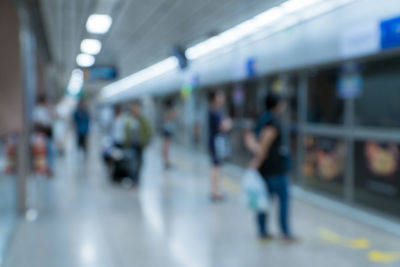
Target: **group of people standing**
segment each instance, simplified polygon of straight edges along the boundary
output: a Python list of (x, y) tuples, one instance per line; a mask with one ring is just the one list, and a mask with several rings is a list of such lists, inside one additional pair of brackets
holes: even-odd
[[(249, 163), (249, 167), (257, 171), (263, 178), (266, 187), (271, 196), (277, 196), (279, 200), (279, 222), (283, 238), (288, 241), (296, 240), (292, 234), (289, 222), (290, 208), (288, 170), (289, 172), (289, 156), (283, 142), (283, 133), (280, 116), (284, 113), (286, 106), (284, 99), (277, 95), (271, 94), (266, 97), (265, 104), (265, 111), (258, 120), (254, 128), (245, 130), (244, 135), (244, 142), (247, 148), (253, 155), (252, 159)], [(219, 187), (220, 166), (224, 162), (220, 155), (221, 146), (219, 139), (232, 129), (232, 122), (228, 117), (224, 116), (223, 109), (225, 101), (223, 92), (217, 91), (212, 91), (209, 96), (209, 148), (212, 166), (211, 171), (211, 199), (214, 201), (219, 201), (223, 199)], [(266, 211), (261, 211), (256, 214), (256, 222), (260, 239), (269, 239), (273, 237), (270, 233), (267, 226), (268, 214)]]
[[(140, 173), (143, 161), (143, 153), (144, 149), (150, 142), (152, 131), (149, 122), (142, 113), (141, 108), (141, 104), (139, 100), (134, 100), (129, 106), (127, 112), (124, 112), (122, 106), (118, 105), (114, 107), (114, 118), (112, 122), (110, 135), (111, 141), (105, 152), (105, 159), (112, 168), (111, 174), (114, 181), (122, 181), (130, 178), (129, 183), (136, 187), (139, 183)], [(114, 152), (118, 150), (118, 154)]]

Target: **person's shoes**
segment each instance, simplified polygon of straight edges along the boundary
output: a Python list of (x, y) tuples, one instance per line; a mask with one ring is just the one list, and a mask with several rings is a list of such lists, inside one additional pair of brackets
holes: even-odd
[(262, 241), (270, 241), (274, 239), (274, 236), (270, 234), (260, 234), (259, 236), (259, 240)]
[(124, 177), (126, 178), (123, 178), (121, 184), (123, 188), (128, 189), (132, 188), (134, 185), (134, 183), (132, 179), (128, 177)]
[(221, 202), (225, 199), (224, 198), (222, 195), (212, 195), (211, 197), (211, 201), (215, 203), (220, 202)]
[(170, 170), (172, 167), (170, 163), (166, 163), (165, 165), (164, 163), (164, 169), (166, 170)]
[(288, 243), (295, 243), (299, 241), (299, 239), (291, 235), (285, 235), (282, 237), (283, 241), (284, 241)]
[(54, 176), (54, 175), (53, 171), (49, 169), (50, 170), (47, 170), (46, 176), (48, 179), (52, 179)]

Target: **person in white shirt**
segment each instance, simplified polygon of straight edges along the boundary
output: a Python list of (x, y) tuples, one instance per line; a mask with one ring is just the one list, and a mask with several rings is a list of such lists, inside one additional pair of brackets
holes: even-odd
[(118, 146), (122, 146), (124, 144), (125, 140), (125, 134), (126, 118), (122, 112), (122, 110), (121, 106), (116, 106), (114, 110), (114, 119), (112, 125), (111, 134), (114, 145)]
[(53, 141), (52, 143), (53, 136), (53, 132), (52, 128), (53, 120), (51, 110), (47, 104), (46, 99), (44, 95), (38, 95), (37, 103), (33, 111), (32, 118), (35, 133), (40, 134), (46, 138), (47, 160), (47, 175), (52, 177), (53, 171), (53, 162), (54, 158), (53, 151)]

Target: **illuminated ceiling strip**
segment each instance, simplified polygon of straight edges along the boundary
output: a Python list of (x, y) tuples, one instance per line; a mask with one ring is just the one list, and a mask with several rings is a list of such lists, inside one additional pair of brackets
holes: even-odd
[(168, 58), (140, 71), (107, 86), (103, 88), (101, 97), (106, 98), (110, 97), (121, 92), (129, 89), (133, 87), (151, 79), (167, 72), (175, 69), (178, 65), (178, 63), (175, 57), (170, 57)]
[(205, 55), (232, 44), (258, 32), (274, 33), (286, 29), (299, 23), (313, 18), (317, 16), (328, 12), (346, 4), (356, 1), (354, 0), (289, 0), (278, 6), (270, 9), (218, 35), (206, 40), (187, 49), (186, 55), (190, 60), (194, 60)]
[[(186, 52), (187, 59), (193, 60), (244, 39), (246, 37), (264, 31), (271, 34), (286, 29), (299, 23), (309, 20), (318, 16), (329, 12), (335, 9), (348, 4), (357, 0), (289, 0), (278, 6), (271, 8), (260, 14), (218, 35), (208, 39), (187, 49)], [(102, 89), (101, 98), (105, 99), (132, 88), (144, 82), (173, 70), (177, 68), (178, 64), (174, 57), (170, 57), (145, 69), (107, 86)]]

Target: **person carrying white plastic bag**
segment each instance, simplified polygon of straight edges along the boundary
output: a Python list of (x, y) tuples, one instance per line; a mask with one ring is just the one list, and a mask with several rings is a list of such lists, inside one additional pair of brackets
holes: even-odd
[(245, 172), (243, 177), (242, 184), (242, 197), (244, 202), (251, 210), (260, 212), (261, 211), (267, 212), (270, 204), (268, 191), (267, 191), (265, 182), (262, 177), (257, 170), (250, 168)]
[[(265, 100), (266, 110), (259, 119), (253, 131), (249, 130), (245, 132), (244, 141), (246, 146), (253, 155), (253, 157), (249, 165), (261, 175), (271, 196), (277, 197), (279, 201), (278, 217), (282, 238), (286, 241), (294, 241), (297, 239), (292, 235), (290, 223), (290, 200), (289, 179), (288, 174), (290, 167), (290, 154), (284, 141), (283, 129), (281, 125), (281, 116), (284, 112), (286, 106), (284, 99), (279, 96), (270, 93)], [(268, 239), (272, 238), (268, 228), (268, 212), (262, 211), (257, 211), (257, 226), (260, 239)]]

